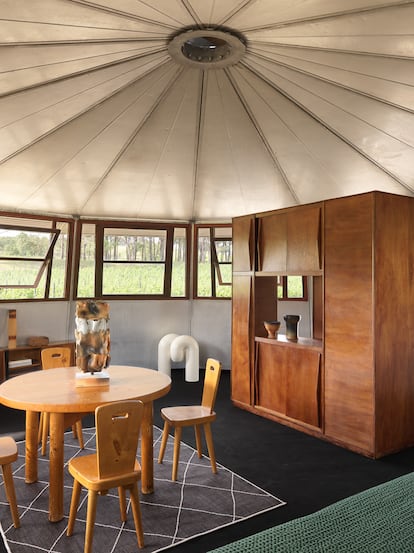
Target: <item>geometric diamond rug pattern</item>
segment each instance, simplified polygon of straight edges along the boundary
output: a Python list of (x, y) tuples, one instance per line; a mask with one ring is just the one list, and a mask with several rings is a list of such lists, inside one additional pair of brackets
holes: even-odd
[[(285, 502), (260, 488), (217, 463), (218, 473), (212, 474), (209, 457), (204, 456), (199, 460), (196, 450), (182, 441), (177, 482), (171, 480), (173, 438), (169, 436), (163, 464), (156, 463), (162, 430), (154, 426), (154, 494), (140, 494), (145, 547), (143, 553), (163, 551), (192, 538), (241, 521), (269, 510), (284, 506)], [(13, 528), (4, 489), (0, 489), (0, 515), (3, 538), (7, 549), (12, 553), (83, 553), (86, 518), (87, 493), (83, 489), (73, 535), (67, 538), (66, 532), (73, 480), (65, 465), (64, 519), (56, 523), (48, 522), (48, 458), (39, 454), (38, 469), (38, 481), (28, 485), (24, 483), (25, 442), (18, 442), (19, 458), (13, 465), (14, 480), (21, 523), (20, 529)], [(93, 553), (136, 553), (138, 549), (132, 515), (128, 500), (128, 520), (124, 524), (120, 519), (117, 489), (98, 499), (93, 545)], [(88, 454), (95, 452), (95, 428), (83, 428), (85, 450), (81, 451), (71, 432), (65, 433), (65, 464), (74, 456)]]

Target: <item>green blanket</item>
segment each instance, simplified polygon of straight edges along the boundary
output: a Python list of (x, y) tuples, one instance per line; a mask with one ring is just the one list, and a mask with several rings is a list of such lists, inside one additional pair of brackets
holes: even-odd
[(301, 553), (305, 552), (314, 553), (414, 553), (414, 473), (410, 473), (342, 500), (315, 513), (288, 522), (216, 549), (213, 553)]

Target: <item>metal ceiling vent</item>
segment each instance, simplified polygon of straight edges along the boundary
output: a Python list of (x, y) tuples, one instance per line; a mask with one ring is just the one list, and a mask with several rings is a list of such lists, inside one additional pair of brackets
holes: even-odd
[(181, 64), (206, 69), (216, 69), (236, 64), (243, 56), (246, 50), (246, 41), (242, 35), (232, 30), (222, 28), (218, 29), (205, 28), (207, 29), (194, 29), (184, 30), (175, 35), (168, 44), (168, 51), (172, 58)]

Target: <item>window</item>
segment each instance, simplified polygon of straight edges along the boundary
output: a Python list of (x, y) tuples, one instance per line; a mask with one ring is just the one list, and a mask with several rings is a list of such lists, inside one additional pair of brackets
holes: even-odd
[(194, 242), (194, 298), (231, 298), (232, 288), (232, 225), (195, 225), (194, 230), (195, 239)]
[(302, 276), (298, 276), (279, 276), (277, 283), (277, 296), (279, 300), (288, 301), (288, 300), (303, 301), (307, 301), (308, 297), (307, 286), (307, 278)]
[(77, 297), (105, 297), (118, 296), (148, 298), (163, 297), (188, 297), (187, 269), (188, 261), (187, 245), (188, 225), (128, 224), (101, 222), (81, 222), (80, 237), (78, 247), (78, 263), (79, 271), (77, 285)]
[(68, 297), (68, 289), (69, 251), (72, 241), (73, 228), (71, 222), (50, 218), (34, 218), (0, 215), (0, 300), (9, 301), (32, 299), (63, 299)]

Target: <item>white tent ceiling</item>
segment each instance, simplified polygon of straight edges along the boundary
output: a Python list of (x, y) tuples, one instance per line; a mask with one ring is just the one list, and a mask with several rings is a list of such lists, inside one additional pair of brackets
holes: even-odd
[[(413, 195), (414, 187), (414, 1), (390, 0), (0, 0), (0, 210), (78, 215), (84, 217), (108, 217), (196, 221), (230, 220), (232, 216), (373, 190)], [(214, 69), (182, 64), (170, 56), (168, 46), (172, 36), (187, 28), (224, 28), (235, 30), (245, 38), (246, 52), (236, 64)]]

